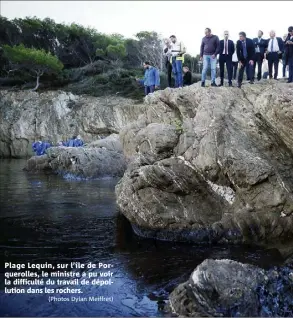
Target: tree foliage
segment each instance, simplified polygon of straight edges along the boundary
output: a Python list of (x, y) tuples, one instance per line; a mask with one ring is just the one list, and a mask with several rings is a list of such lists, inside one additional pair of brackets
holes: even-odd
[(4, 54), (9, 61), (11, 65), (14, 70), (22, 70), (27, 72), (33, 75), (37, 80), (37, 85), (35, 89), (37, 89), (39, 84), (39, 78), (46, 73), (49, 74), (56, 74), (60, 72), (63, 68), (63, 64), (59, 61), (57, 57), (52, 55), (50, 52), (45, 52), (45, 50), (39, 50), (31, 48), (26, 48), (22, 43), (21, 45), (10, 47), (12, 46), (5, 45), (3, 46)]

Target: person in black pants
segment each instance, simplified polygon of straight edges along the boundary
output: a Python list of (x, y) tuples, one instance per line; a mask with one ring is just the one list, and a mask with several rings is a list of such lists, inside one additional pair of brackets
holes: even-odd
[(285, 47), (287, 38), (287, 34), (286, 33), (283, 37), (284, 43), (284, 52), (282, 58), (282, 65), (283, 63), (282, 72), (283, 77), (284, 79), (286, 77), (286, 73), (287, 63), (286, 51)]
[(229, 32), (225, 30), (224, 35), (224, 40), (220, 40), (220, 54), (219, 58), (220, 70), (220, 75), (221, 81), (220, 86), (224, 86), (224, 67), (226, 63), (226, 65), (228, 76), (229, 86), (232, 86), (232, 71), (233, 73), (232, 64), (232, 57), (234, 53), (235, 49), (233, 41), (229, 40)]
[(255, 48), (255, 56), (253, 70), (252, 81), (254, 81), (256, 64), (257, 64), (258, 68), (257, 78), (258, 82), (261, 78), (262, 76), (262, 66), (264, 58), (265, 51), (267, 47), (267, 42), (266, 40), (262, 38), (263, 34), (262, 30), (258, 31), (258, 37), (253, 39), (254, 44)]
[(284, 44), (282, 39), (278, 37), (275, 36), (275, 31), (271, 31), (270, 34), (270, 38), (268, 41), (267, 52), (266, 56), (268, 61), (269, 74), (269, 78), (272, 79), (272, 74), (273, 66), (274, 64), (274, 79), (277, 80), (278, 74), (278, 68), (280, 56), (284, 51)]
[(190, 86), (192, 83), (192, 75), (188, 67), (186, 66), (184, 66), (183, 69), (183, 74), (184, 72), (183, 79), (183, 86)]
[(289, 73), (288, 83), (293, 83), (293, 26), (290, 26), (288, 29), (289, 34), (286, 40), (285, 46), (286, 52), (286, 58), (288, 63)]
[[(239, 62), (238, 64), (237, 50), (235, 48), (235, 51), (232, 57), (232, 61), (233, 75), (233, 79), (236, 80), (238, 67)], [(234, 47), (236, 48), (237, 43), (235, 43)]]
[[(248, 38), (246, 38), (246, 33), (244, 32), (240, 32), (239, 35), (239, 39), (236, 46), (237, 52), (237, 56), (241, 67), (240, 68), (238, 78), (238, 83), (237, 87), (240, 88), (243, 80), (243, 76), (244, 70), (245, 68), (248, 72), (249, 78), (253, 77), (252, 76), (251, 74), (253, 69), (255, 54), (255, 49), (254, 44), (252, 40)], [(254, 83), (251, 80), (250, 83)]]
[(166, 39), (165, 42), (165, 47), (163, 53), (164, 51), (165, 61), (165, 66), (167, 71), (168, 87), (171, 87), (172, 81), (172, 64), (170, 60), (171, 60), (172, 53), (171, 52), (171, 44), (169, 39)]

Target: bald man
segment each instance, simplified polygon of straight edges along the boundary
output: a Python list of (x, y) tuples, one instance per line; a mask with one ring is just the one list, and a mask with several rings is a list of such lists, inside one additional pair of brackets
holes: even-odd
[(270, 38), (268, 41), (267, 52), (266, 57), (268, 61), (269, 73), (269, 78), (272, 79), (272, 74), (273, 64), (274, 66), (274, 79), (277, 80), (278, 75), (278, 71), (279, 59), (282, 58), (282, 55), (284, 51), (284, 44), (282, 39), (278, 37), (276, 37), (276, 33), (272, 30), (270, 33)]

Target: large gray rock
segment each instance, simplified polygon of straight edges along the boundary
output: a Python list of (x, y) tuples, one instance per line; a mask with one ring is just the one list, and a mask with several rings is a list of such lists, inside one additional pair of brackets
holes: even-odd
[(80, 135), (83, 140), (87, 143), (99, 139), (99, 136), (107, 136), (113, 133), (117, 133), (129, 122), (136, 121), (139, 115), (143, 113), (145, 109), (145, 105), (136, 105), (133, 100), (115, 96), (99, 98), (90, 96), (78, 96), (61, 91), (51, 91), (40, 93), (29, 91), (16, 91), (18, 92), (0, 90), (0, 157), (15, 157), (19, 158), (26, 157), (33, 155), (31, 147), (32, 143), (37, 140), (48, 140), (55, 144), (61, 140), (69, 139), (74, 135)]
[(46, 154), (42, 156), (34, 156), (29, 159), (24, 169), (29, 172), (37, 173), (42, 172), (53, 172), (69, 178), (83, 178), (81, 179), (108, 177), (122, 177), (127, 167), (127, 162), (125, 157), (121, 150), (121, 146), (117, 135), (112, 135), (104, 139), (95, 142), (95, 147), (52, 147), (46, 150)]
[(192, 317), (269, 317), (291, 317), (293, 308), (293, 291), (292, 287), (293, 279), (293, 271), (288, 267), (278, 268), (270, 270), (264, 270), (255, 266), (244, 264), (229, 260), (214, 260), (208, 259), (198, 266), (191, 275), (188, 281), (178, 286), (170, 295), (167, 310), (181, 316)]
[(135, 231), (141, 235), (165, 239), (201, 242), (199, 243), (222, 242), (255, 243), (272, 248), (276, 247), (285, 255), (293, 253), (293, 89), (293, 85), (269, 81), (256, 85), (244, 85), (242, 89), (222, 87), (216, 88), (201, 88), (197, 84), (181, 89), (168, 89), (149, 95), (146, 99), (146, 113), (140, 116), (138, 121), (128, 125), (119, 132), (125, 155), (133, 160), (125, 174), (116, 187), (117, 201), (122, 212), (131, 222)]

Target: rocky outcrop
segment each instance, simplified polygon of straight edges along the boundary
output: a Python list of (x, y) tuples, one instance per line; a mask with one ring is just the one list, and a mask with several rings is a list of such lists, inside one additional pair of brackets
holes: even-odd
[(46, 140), (56, 144), (61, 140), (66, 140), (74, 135), (80, 135), (83, 140), (87, 143), (97, 140), (101, 136), (107, 136), (113, 133), (118, 133), (128, 123), (137, 120), (138, 116), (144, 112), (145, 105), (136, 105), (133, 100), (114, 96), (106, 98), (100, 98), (89, 96), (77, 96), (70, 93), (59, 91), (51, 91), (40, 93), (29, 91), (16, 91), (18, 92), (0, 90), (0, 157), (12, 157), (19, 158), (31, 156), (33, 154), (31, 148), (32, 142), (39, 140)]
[(230, 243), (255, 243), (272, 248), (277, 247), (285, 256), (293, 252), (293, 85), (270, 81), (254, 85), (243, 85), (243, 89), (220, 87), (201, 88), (197, 84), (181, 89), (168, 89), (154, 93), (146, 98), (146, 113), (140, 116), (138, 121), (130, 124), (121, 131), (120, 136), (126, 156), (134, 158), (116, 188), (117, 201), (121, 211), (130, 221), (138, 234), (162, 239), (188, 241), (203, 243), (217, 242)]
[(178, 286), (170, 295), (167, 310), (181, 316), (194, 317), (292, 317), (293, 311), (293, 291), (292, 287), (293, 281), (293, 270), (288, 267), (276, 268), (269, 270), (264, 270), (255, 266), (244, 264), (229, 260), (214, 260), (208, 259), (198, 266), (191, 275), (188, 281)]
[(24, 170), (25, 170), (31, 173), (38, 173), (42, 172), (59, 174), (67, 178), (82, 179), (86, 179), (108, 177), (122, 177), (126, 169), (127, 165), (126, 159), (122, 152), (121, 146), (119, 140), (118, 135), (112, 135), (104, 139), (94, 142), (94, 147), (53, 147), (46, 150), (46, 154), (41, 156), (34, 156), (29, 159)]

